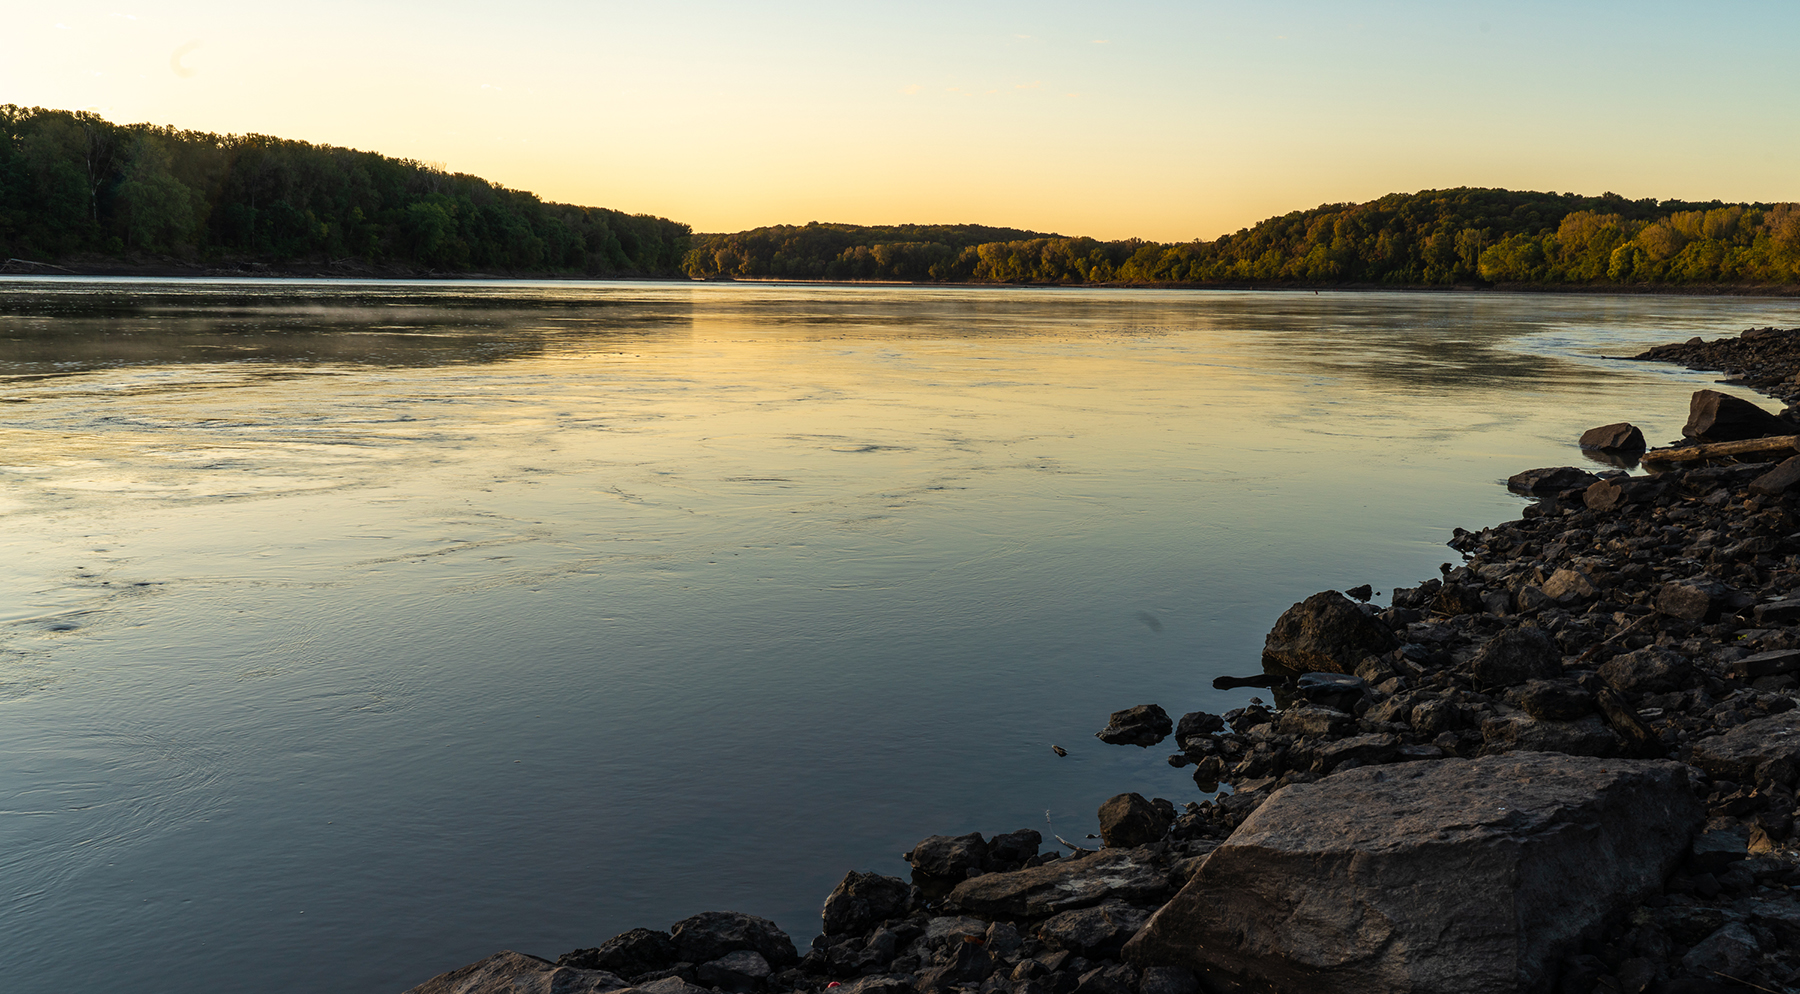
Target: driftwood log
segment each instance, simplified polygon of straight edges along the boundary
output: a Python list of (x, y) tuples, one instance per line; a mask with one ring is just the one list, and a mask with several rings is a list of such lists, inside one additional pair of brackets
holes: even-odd
[(1794, 453), (1800, 440), (1800, 435), (1784, 435), (1704, 444), (1680, 448), (1651, 449), (1643, 453), (1639, 460), (1644, 463), (1686, 462), (1756, 454)]

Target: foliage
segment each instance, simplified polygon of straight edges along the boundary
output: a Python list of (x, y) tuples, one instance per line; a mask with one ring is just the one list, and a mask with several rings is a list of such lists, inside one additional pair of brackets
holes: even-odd
[(532, 195), (414, 161), (257, 135), (219, 135), (143, 125), (117, 126), (93, 114), (0, 105), (0, 255), (52, 260), (82, 253), (155, 253), (203, 259), (319, 260), (464, 271), (606, 274), (674, 274), (688, 247), (689, 227), (664, 219), (597, 208), (545, 203)]
[(695, 236), (682, 266), (692, 276), (907, 280), (944, 282), (1438, 285), (1462, 283), (1584, 284), (1789, 283), (1800, 279), (1800, 205), (1693, 203), (1482, 189), (1463, 188), (1391, 195), (1363, 204), (1331, 204), (1270, 219), (1211, 242), (1110, 241), (964, 226), (870, 227), (818, 223)]

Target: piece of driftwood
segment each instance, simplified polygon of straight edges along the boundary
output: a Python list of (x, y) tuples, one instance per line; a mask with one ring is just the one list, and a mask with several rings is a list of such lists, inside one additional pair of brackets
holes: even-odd
[(1709, 443), (1683, 448), (1650, 449), (1640, 457), (1640, 462), (1685, 462), (1754, 454), (1764, 454), (1785, 452), (1794, 454), (1800, 435), (1784, 435), (1715, 443)]

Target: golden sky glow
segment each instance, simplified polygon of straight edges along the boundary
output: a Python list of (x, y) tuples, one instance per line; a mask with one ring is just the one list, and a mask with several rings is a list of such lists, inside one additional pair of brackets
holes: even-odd
[(1037, 3), (850, 5), (841, 3), (329, 2), (281, 6), (188, 0), (145, 4), (45, 3), (10, 12), (0, 42), (0, 102), (97, 111), (112, 119), (222, 132), (259, 132), (437, 162), (554, 199), (668, 216), (707, 232), (812, 220), (994, 224), (1101, 237), (1212, 238), (1275, 213), (1421, 188), (1470, 185), (1683, 199), (1800, 200), (1800, 67), (1768, 48), (1800, 27), (1800, 6), (1768, 2), (1459, 5), (1438, 3)]

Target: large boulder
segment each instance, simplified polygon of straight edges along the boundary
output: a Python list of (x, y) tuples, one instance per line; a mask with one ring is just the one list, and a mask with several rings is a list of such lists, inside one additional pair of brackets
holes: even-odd
[(910, 903), (910, 885), (902, 879), (878, 874), (851, 871), (828, 896), (822, 908), (822, 930), (825, 935), (834, 935), (862, 933), (877, 924), (905, 913)]
[(1102, 804), (1098, 811), (1098, 820), (1103, 844), (1107, 847), (1132, 848), (1157, 842), (1166, 834), (1173, 820), (1171, 816), (1136, 792), (1116, 795)]
[(537, 957), (508, 950), (500, 952), (480, 961), (437, 976), (409, 990), (405, 994), (598, 994), (628, 988), (627, 984), (612, 973), (558, 965)]
[(1157, 865), (1154, 853), (1146, 849), (1109, 849), (1087, 857), (1060, 859), (1040, 866), (1011, 872), (989, 873), (963, 881), (950, 892), (950, 902), (977, 914), (1012, 918), (1040, 917), (1066, 910), (1094, 905), (1110, 899), (1136, 904), (1162, 901), (1170, 890), (1168, 872)]
[(1713, 390), (1699, 390), (1692, 395), (1688, 420), (1682, 431), (1683, 436), (1709, 442), (1729, 441), (1795, 433), (1795, 426), (1748, 401)]
[(1391, 629), (1371, 616), (1344, 595), (1334, 590), (1317, 593), (1294, 605), (1282, 614), (1266, 638), (1262, 661), (1265, 672), (1294, 675), (1311, 672), (1352, 673), (1365, 656), (1386, 654), (1399, 646)]
[(1125, 947), (1124, 956), (1136, 965), (1188, 966), (1221, 988), (1339, 994), (1405, 991), (1415, 994), (1511, 994), (1552, 988), (1557, 964), (1606, 921), (1659, 888), (1704, 816), (1679, 763), (1516, 753), (1473, 760), (1449, 759), (1349, 770), (1310, 784), (1292, 784), (1265, 801)]
[(705, 912), (678, 922), (671, 927), (671, 936), (682, 960), (695, 963), (707, 962), (741, 950), (756, 951), (771, 965), (778, 967), (794, 964), (799, 958), (791, 939), (771, 921), (756, 916), (735, 912)]

